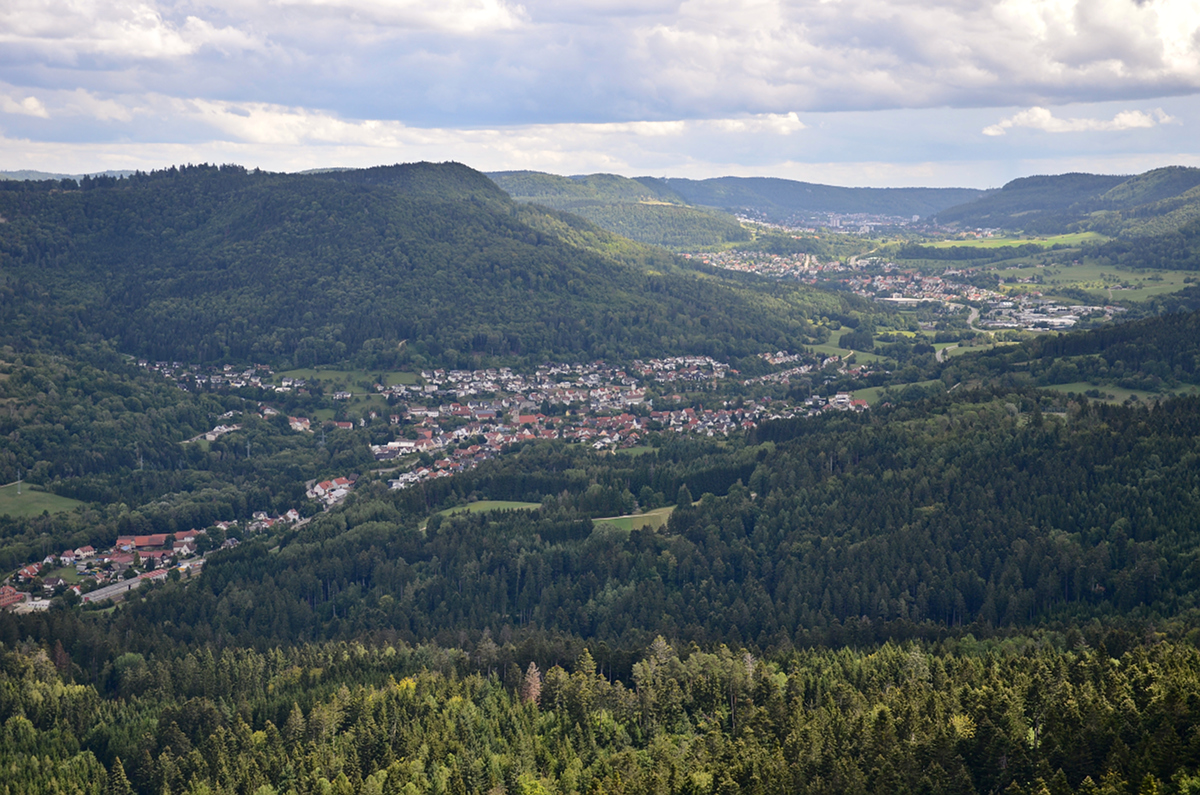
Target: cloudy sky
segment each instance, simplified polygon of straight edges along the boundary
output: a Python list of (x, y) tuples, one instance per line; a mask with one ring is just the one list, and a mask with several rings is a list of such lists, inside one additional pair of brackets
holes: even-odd
[(457, 160), (485, 170), (529, 168), (567, 174), (598, 172), (664, 176), (767, 175), (846, 185), (994, 186), (1021, 175), (1075, 171), (1131, 173), (1166, 164), (1200, 165), (1200, 3), (1193, 0), (442, 0), (3, 0), (0, 4), (0, 170), (32, 169), (71, 173), (219, 161), (283, 171), (426, 160)]

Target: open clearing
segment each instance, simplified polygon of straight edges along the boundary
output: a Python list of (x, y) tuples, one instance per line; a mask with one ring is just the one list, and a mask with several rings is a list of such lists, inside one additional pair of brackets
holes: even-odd
[(934, 248), (966, 247), (983, 248), (994, 248), (1011, 247), (1032, 244), (1047, 248), (1057, 245), (1075, 246), (1085, 242), (1102, 242), (1110, 239), (1103, 235), (1093, 232), (1083, 232), (1046, 237), (1017, 238), (1013, 237), (999, 237), (959, 240), (947, 240), (929, 244)]
[(1165, 399), (1172, 393), (1179, 395), (1193, 395), (1200, 394), (1200, 387), (1193, 385), (1182, 385), (1174, 389), (1159, 393), (1142, 390), (1132, 390), (1109, 384), (1094, 385), (1088, 382), (1072, 382), (1072, 383), (1053, 385), (1044, 388), (1063, 393), (1073, 392), (1080, 396), (1091, 390), (1098, 390), (1104, 397), (1096, 399), (1111, 403), (1122, 403), (1131, 397), (1135, 397), (1140, 401), (1155, 401)]
[(1094, 295), (1098, 303), (1108, 304), (1114, 301), (1140, 301), (1156, 296), (1172, 293), (1196, 283), (1197, 272), (1177, 270), (1150, 270), (1122, 268), (1089, 262), (1084, 262), (1077, 265), (1051, 265), (1046, 267), (1016, 266), (995, 271), (997, 279), (1014, 280), (1040, 278), (1042, 284), (1005, 284), (1005, 292), (1026, 292), (1031, 289), (1051, 295), (1058, 289), (1066, 288), (1083, 290)]
[(844, 359), (851, 355), (855, 355), (857, 363), (867, 363), (876, 361), (881, 358), (871, 353), (862, 352), (840, 347), (840, 342), (843, 336), (853, 330), (847, 328), (833, 333), (830, 338), (830, 342), (818, 345), (809, 346), (814, 352), (823, 353), (827, 355), (837, 355)]
[(594, 524), (598, 526), (603, 525), (627, 531), (646, 528), (656, 530), (660, 529), (666, 525), (670, 515), (674, 511), (675, 505), (657, 509), (640, 514), (593, 519)]
[(54, 513), (70, 510), (85, 503), (69, 498), (63, 497), (46, 492), (27, 483), (21, 484), (21, 494), (17, 493), (16, 483), (0, 487), (0, 515), (7, 515), (17, 518), (22, 518), (40, 515), (44, 512)]
[(656, 448), (649, 446), (636, 446), (632, 447), (619, 449), (615, 452), (620, 455), (624, 455), (634, 457), (647, 454), (654, 453)]
[(540, 503), (513, 501), (481, 500), (476, 502), (449, 508), (439, 512), (442, 515), (451, 515), (461, 513), (482, 513), (501, 510), (535, 510), (541, 507)]
[(870, 387), (858, 390), (851, 393), (854, 399), (866, 400), (869, 405), (876, 405), (881, 398), (882, 394), (885, 390), (890, 390), (894, 393), (899, 393), (909, 386), (914, 386), (927, 387), (941, 382), (936, 379), (933, 380), (923, 381), (906, 384), (895, 385), (888, 387), (883, 386), (875, 387)]

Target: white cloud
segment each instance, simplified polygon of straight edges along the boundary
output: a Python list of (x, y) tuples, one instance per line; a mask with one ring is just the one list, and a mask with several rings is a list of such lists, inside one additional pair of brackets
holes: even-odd
[(41, 97), (27, 96), (20, 98), (26, 90), (0, 82), (0, 112), (10, 113), (47, 119), (62, 120), (75, 123), (81, 118), (98, 121), (124, 123), (131, 122), (136, 114), (146, 110), (148, 98), (123, 96), (105, 97), (81, 88), (72, 91), (56, 90), (40, 91)]
[[(416, 124), (502, 124), (579, 120), (726, 118), (771, 113), (893, 108), (1046, 106), (1078, 102), (1156, 98), (1200, 92), (1200, 4), (1192, 0), (664, 0), (585, 0), (569, 4), (550, 0), (141, 0), (10, 0), (0, 5), (0, 46), (8, 46), (10, 60), (32, 68), (102, 56), (116, 62), (78, 74), (56, 72), (54, 80), (80, 79), (91, 89), (196, 96), (215, 99), (322, 105), (343, 116), (397, 117)], [(130, 59), (168, 59), (171, 71), (135, 71), (121, 65)]]
[(148, 59), (177, 58), (193, 55), (208, 45), (225, 52), (260, 49), (264, 44), (250, 33), (229, 26), (219, 28), (198, 17), (188, 16), (179, 23), (172, 22), (154, 0), (100, 0), (94, 3), (83, 0), (8, 0), (0, 6), (0, 44), (32, 51), (40, 61), (75, 63), (81, 56), (92, 55), (121, 58)]
[(49, 114), (42, 102), (34, 96), (29, 96), (19, 99), (4, 93), (0, 93), (0, 113), (23, 115), (44, 118), (48, 118)]
[(1118, 113), (1110, 120), (1083, 118), (1057, 118), (1048, 109), (1041, 107), (1032, 107), (983, 129), (983, 134), (990, 136), (1001, 136), (1006, 134), (1007, 130), (1017, 127), (1025, 127), (1053, 133), (1107, 131), (1118, 131), (1142, 128), (1151, 128), (1161, 124), (1171, 123), (1177, 121), (1160, 108), (1150, 112), (1135, 110), (1125, 110)]
[(435, 30), (458, 34), (474, 34), (513, 29), (522, 24), (526, 17), (524, 7), (499, 0), (444, 0), (434, 3), (423, 0), (273, 0), (272, 4), (291, 10), (300, 8), (334, 14), (351, 20), (360, 26), (364, 24)]
[[(547, 124), (473, 128), (416, 128), (395, 120), (345, 120), (321, 111), (261, 103), (241, 103), (192, 99), (167, 101), (160, 111), (168, 110), (211, 127), (236, 140), (247, 143), (281, 145), (350, 145), (374, 147), (480, 145), (503, 148), (510, 152), (567, 150), (584, 142), (601, 147), (603, 141), (637, 141), (646, 146), (671, 148), (681, 138), (700, 136), (787, 136), (807, 128), (796, 113), (766, 114), (729, 119)], [(162, 107), (162, 100), (151, 100)]]

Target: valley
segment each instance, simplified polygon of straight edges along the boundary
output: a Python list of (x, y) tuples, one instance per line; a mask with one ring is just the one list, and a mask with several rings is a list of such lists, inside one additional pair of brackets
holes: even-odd
[[(289, 175), (210, 166), (0, 187), (0, 481), (0, 750), (9, 792), (250, 795), (482, 793), (1191, 792), (1200, 778), (1197, 632), (1200, 399), (1200, 295), (1189, 259), (1190, 172), (1019, 182), (998, 191), (844, 189), (782, 180), (666, 180), (480, 173), (458, 164), (424, 164)], [(821, 215), (939, 219), (856, 234), (817, 225)], [(974, 239), (977, 219), (1000, 230)]]

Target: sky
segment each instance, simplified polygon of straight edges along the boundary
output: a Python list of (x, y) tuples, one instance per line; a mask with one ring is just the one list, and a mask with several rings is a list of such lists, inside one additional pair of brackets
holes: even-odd
[(1200, 3), (1195, 0), (394, 0), (3, 0), (0, 4), (0, 171), (27, 169), (66, 173), (159, 168), (182, 163), (235, 163), (274, 171), (454, 160), (486, 171), (530, 169), (562, 174), (609, 173), (676, 177), (773, 176), (839, 185), (996, 187), (1018, 176), (1065, 172), (1136, 173), (1164, 165), (1200, 165)]

